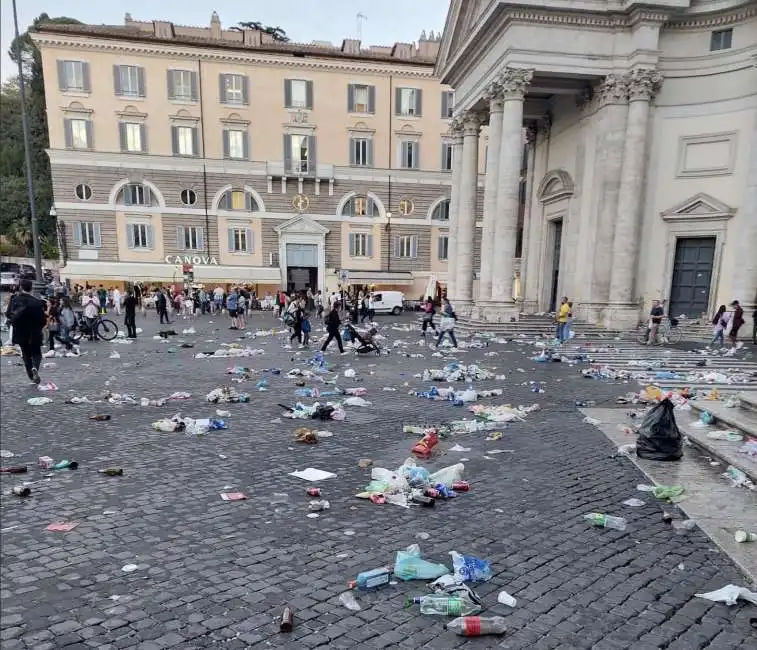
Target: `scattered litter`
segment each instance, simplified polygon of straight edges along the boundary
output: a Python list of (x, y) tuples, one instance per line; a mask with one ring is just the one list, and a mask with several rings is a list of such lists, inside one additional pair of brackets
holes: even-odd
[(445, 625), (445, 629), (453, 632), (461, 636), (475, 636), (504, 634), (507, 630), (505, 618), (496, 616), (494, 617), (462, 616), (455, 619)]
[(351, 591), (347, 591), (339, 595), (339, 600), (342, 605), (348, 609), (352, 611), (358, 611), (362, 608)]
[(347, 378), (355, 378), (356, 374), (355, 370), (351, 368), (349, 368), (344, 371), (344, 377)]
[(757, 541), (757, 534), (741, 530), (737, 530), (734, 534), (734, 538), (736, 542), (741, 543), (749, 542), (753, 542)]
[(347, 536), (353, 536), (355, 535), (355, 531), (351, 529), (348, 529), (344, 531), (343, 534)]
[(119, 353), (115, 350), (113, 350), (109, 356), (110, 359), (119, 359), (121, 358)]
[(645, 505), (645, 503), (643, 500), (636, 498), (631, 498), (623, 502), (623, 506), (624, 505), (631, 507), (641, 507)]
[(0, 450), (0, 457), (5, 458), (9, 458), (14, 457), (14, 453), (8, 450), (4, 449)]
[(56, 532), (68, 532), (76, 528), (79, 524), (79, 522), (56, 522), (47, 526), (45, 530)]
[(426, 580), (434, 579), (450, 573), (448, 567), (443, 564), (428, 561), (421, 558), (420, 548), (418, 544), (412, 544), (405, 549), (397, 552), (393, 572), (395, 577), (404, 581), (419, 579)]
[(295, 441), (310, 444), (314, 444), (318, 442), (318, 438), (315, 433), (311, 430), (304, 427), (300, 427), (295, 430)]
[(507, 606), (511, 607), (515, 607), (517, 603), (516, 599), (505, 591), (501, 591), (498, 595), (498, 602)]
[(365, 469), (373, 465), (373, 460), (371, 459), (365, 458), (361, 458), (358, 462), (358, 466), (363, 469)]
[(471, 448), (467, 448), (462, 446), (458, 444), (455, 444), (454, 446), (449, 449), (449, 451), (462, 452), (468, 452), (472, 449)]
[(683, 486), (679, 485), (668, 486), (664, 485), (658, 485), (651, 490), (654, 496), (658, 499), (664, 500), (671, 503), (676, 502), (683, 494), (685, 490)]
[(635, 454), (636, 448), (636, 443), (631, 443), (629, 444), (623, 445), (617, 448), (616, 454), (626, 456), (631, 456)]
[(237, 392), (233, 387), (228, 386), (226, 387), (220, 387), (213, 390), (207, 394), (206, 398), (208, 402), (217, 404), (220, 403), (228, 403), (249, 402), (249, 395)]
[(220, 417), (227, 417), (231, 416), (231, 412), (225, 410), (219, 409), (216, 410), (216, 415)]
[(336, 474), (313, 468), (307, 468), (304, 470), (296, 471), (289, 473), (289, 475), (306, 480), (311, 482), (315, 482), (332, 478), (336, 478)]
[(492, 576), (492, 572), (491, 567), (487, 561), (468, 555), (464, 555), (460, 554), (455, 551), (448, 552), (452, 557), (455, 578), (462, 582), (484, 582), (490, 580)]
[(597, 527), (609, 528), (621, 531), (626, 530), (627, 523), (625, 518), (606, 515), (601, 513), (589, 513), (583, 516), (585, 519)]
[(330, 508), (330, 504), (328, 500), (318, 500), (309, 502), (308, 507), (309, 511), (318, 512), (327, 510)]
[(53, 400), (47, 397), (35, 397), (27, 399), (27, 404), (34, 406), (39, 406), (46, 405), (53, 402)]
[(349, 397), (343, 401), (344, 406), (362, 407), (367, 407), (372, 405), (372, 403), (366, 400), (361, 397)]
[(757, 605), (757, 593), (749, 590), (743, 587), (739, 587), (732, 584), (726, 586), (714, 591), (700, 594), (695, 594), (695, 596), (715, 602), (722, 602), (730, 606), (735, 605), (738, 599), (742, 599), (751, 603)]
[(50, 391), (57, 391), (58, 389), (57, 385), (52, 382), (46, 382), (38, 385), (36, 390), (45, 392)]
[(683, 438), (675, 421), (674, 404), (670, 399), (666, 398), (660, 402), (649, 411), (644, 418), (639, 429), (639, 436), (636, 443), (636, 453), (638, 457), (650, 460), (665, 461), (679, 461), (683, 455)]
[(745, 473), (741, 470), (729, 465), (726, 470), (723, 476), (731, 481), (734, 487), (744, 487), (751, 490), (755, 490), (755, 487), (751, 480), (747, 477)]
[(231, 501), (246, 500), (247, 498), (246, 494), (239, 492), (225, 492), (220, 495), (223, 501)]
[(133, 572), (139, 569), (139, 566), (135, 564), (127, 564), (123, 566), (121, 570), (128, 573)]
[(731, 430), (725, 431), (711, 431), (706, 434), (709, 439), (726, 441), (733, 442), (743, 442), (743, 435)]

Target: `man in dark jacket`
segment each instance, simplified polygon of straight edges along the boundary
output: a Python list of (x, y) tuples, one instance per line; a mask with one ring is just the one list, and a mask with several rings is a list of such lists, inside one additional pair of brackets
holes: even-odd
[(160, 318), (160, 324), (163, 324), (165, 317), (165, 324), (171, 324), (168, 318), (167, 305), (167, 299), (164, 290), (158, 290), (156, 297), (156, 309), (158, 314)]
[(20, 347), (25, 368), (30, 380), (37, 384), (40, 383), (39, 369), (42, 357), (41, 350), (43, 339), (43, 330), (46, 320), (44, 302), (31, 295), (32, 281), (28, 279), (22, 279), (20, 283), (20, 293), (13, 297), (6, 312), (6, 316), (13, 326), (12, 342)]
[(126, 294), (123, 305), (124, 307), (124, 323), (127, 330), (127, 338), (137, 338), (136, 327), (136, 314), (137, 300), (133, 292), (130, 289)]
[(325, 351), (332, 340), (336, 339), (340, 353), (344, 354), (344, 350), (341, 335), (339, 329), (341, 322), (338, 311), (334, 305), (331, 309), (326, 317), (325, 321), (328, 337), (321, 349), (322, 352)]

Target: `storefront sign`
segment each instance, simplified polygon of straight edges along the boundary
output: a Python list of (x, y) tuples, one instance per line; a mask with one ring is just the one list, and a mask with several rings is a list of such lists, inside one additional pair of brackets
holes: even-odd
[(164, 259), (167, 264), (177, 265), (190, 264), (195, 266), (202, 265), (218, 265), (218, 262), (215, 256), (197, 256), (199, 255), (191, 256), (167, 255)]

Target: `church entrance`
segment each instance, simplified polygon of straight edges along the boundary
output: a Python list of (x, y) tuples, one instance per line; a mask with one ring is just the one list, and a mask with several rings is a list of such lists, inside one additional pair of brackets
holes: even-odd
[(708, 311), (716, 238), (712, 237), (689, 237), (677, 239), (674, 262), (668, 315), (676, 318), (684, 314), (689, 318), (695, 318)]
[(553, 246), (552, 245), (551, 280), (549, 311), (553, 313), (556, 309), (558, 298), (560, 256), (561, 254), (561, 246), (563, 223), (562, 218), (551, 222), (550, 224)]
[(314, 291), (318, 288), (318, 244), (286, 243), (287, 292), (302, 291), (308, 288)]

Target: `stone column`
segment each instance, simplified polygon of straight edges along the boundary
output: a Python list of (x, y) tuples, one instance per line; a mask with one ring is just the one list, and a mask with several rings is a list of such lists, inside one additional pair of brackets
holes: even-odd
[(607, 312), (609, 300), (613, 250), (614, 226), (618, 208), (618, 199), (620, 190), (623, 153), (626, 134), (626, 119), (628, 107), (627, 90), (625, 78), (610, 73), (602, 82), (597, 89), (599, 101), (598, 149), (594, 167), (599, 181), (597, 213), (593, 251), (593, 265), (588, 314), (591, 321), (601, 321)]
[(536, 137), (536, 128), (532, 125), (526, 131), (526, 146), (527, 150), (525, 175), (526, 179), (524, 209), (523, 236), (521, 252), (520, 273), (520, 288), (521, 288), (519, 300), (524, 309), (526, 305), (526, 277), (528, 269), (529, 246), (530, 242), (532, 221), (531, 217), (532, 197), (534, 181)]
[[(738, 229), (736, 235), (734, 258), (736, 262), (734, 266), (731, 296), (727, 296), (722, 302), (739, 301), (745, 313), (746, 325), (742, 327), (741, 335), (745, 337), (751, 336), (751, 315), (757, 304), (757, 141), (757, 116), (755, 116), (748, 156), (750, 161), (747, 174), (747, 181), (742, 204), (738, 211)], [(754, 64), (757, 65), (757, 57)]]
[(462, 303), (471, 303), (473, 286), (473, 246), (475, 230), (478, 169), (478, 153), (481, 122), (479, 114), (473, 111), (468, 111), (464, 114), (463, 129), (462, 163), (460, 183), (459, 206), (457, 213), (458, 221), (456, 228), (457, 247), (456, 252), (456, 276), (455, 280), (456, 300)]
[(638, 258), (641, 245), (640, 239), (641, 217), (646, 171), (646, 148), (650, 102), (662, 83), (662, 76), (655, 70), (636, 68), (625, 77), (628, 91), (629, 103), (621, 170), (621, 180), (619, 192), (612, 255), (611, 280), (610, 288), (611, 318), (606, 319), (606, 325), (625, 329), (637, 325), (638, 311), (634, 294)]
[(484, 210), (481, 249), (481, 262), (478, 300), (487, 301), (491, 299), (492, 285), (492, 275), (494, 260), (494, 238), (497, 209), (497, 189), (502, 127), (503, 102), (501, 85), (497, 82), (490, 85), (485, 96), (489, 103), (489, 138), (485, 177)]
[(461, 118), (457, 117), (452, 120), (449, 130), (453, 137), (452, 146), (453, 150), (452, 157), (452, 181), (449, 214), (447, 280), (447, 295), (450, 300), (457, 299), (457, 285), (456, 281), (457, 269), (457, 230), (459, 209), (460, 185), (462, 166), (462, 148), (463, 144), (462, 125)]
[(523, 143), (522, 129), (523, 125), (523, 104), (528, 85), (533, 76), (533, 70), (520, 68), (506, 68), (500, 78), (503, 94), (503, 114), (497, 190), (496, 212), (497, 216), (494, 243), (494, 255), (496, 262), (493, 267), (492, 278), (492, 300), (509, 306), (513, 306), (513, 277), (519, 206), (519, 189)]

